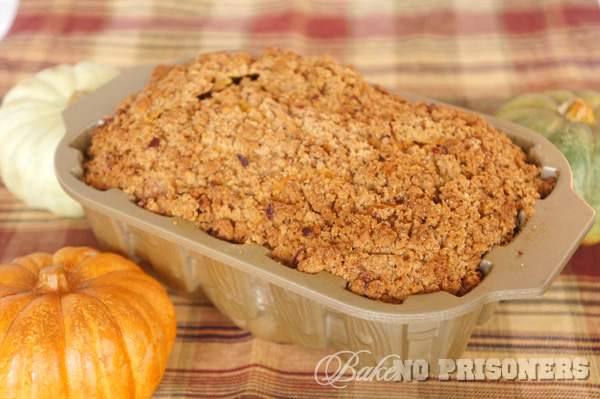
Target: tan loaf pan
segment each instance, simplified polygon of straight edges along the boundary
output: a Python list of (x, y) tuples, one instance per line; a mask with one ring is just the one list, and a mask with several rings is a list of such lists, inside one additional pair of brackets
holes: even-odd
[[(238, 245), (219, 240), (196, 228), (190, 222), (151, 213), (134, 205), (121, 190), (98, 191), (80, 182), (82, 154), (90, 142), (90, 132), (101, 118), (112, 114), (119, 101), (128, 95), (139, 91), (148, 80), (154, 65), (146, 65), (127, 70), (114, 80), (69, 107), (64, 113), (67, 131), (57, 150), (55, 166), (59, 181), (65, 190), (82, 205), (97, 238), (104, 248), (121, 253), (135, 260), (144, 259), (152, 264), (159, 277), (179, 292), (204, 294), (237, 325), (264, 339), (282, 342), (291, 342), (306, 348), (320, 348), (330, 345), (336, 350), (371, 350), (371, 357), (361, 356), (361, 366), (372, 365), (388, 355), (395, 354), (404, 359), (426, 359), (434, 370), (439, 358), (459, 358), (466, 347), (474, 326), (488, 320), (499, 300), (535, 297), (543, 293), (566, 263), (593, 223), (594, 212), (572, 189), (572, 176), (567, 162), (560, 152), (544, 138), (517, 125), (486, 116), (487, 121), (506, 133), (521, 147), (540, 162), (546, 175), (559, 175), (556, 187), (549, 197), (536, 203), (534, 217), (529, 220), (513, 242), (504, 247), (497, 246), (485, 256), (481, 269), (487, 274), (481, 284), (461, 298), (444, 292), (408, 297), (402, 305), (380, 303), (354, 294), (345, 289), (346, 281), (325, 272), (310, 276), (272, 261), (266, 248), (253, 244)], [(399, 93), (411, 101), (433, 101), (414, 95)]]

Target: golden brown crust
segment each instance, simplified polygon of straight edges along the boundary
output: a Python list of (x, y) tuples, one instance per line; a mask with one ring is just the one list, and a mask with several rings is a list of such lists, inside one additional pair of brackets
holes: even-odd
[(478, 267), (482, 255), (493, 246), (512, 239), (519, 209), (532, 216), (534, 202), (538, 197), (539, 167), (526, 163), (526, 155), (504, 135), (487, 124), (483, 118), (444, 106), (407, 103), (403, 98), (366, 83), (360, 75), (326, 57), (307, 58), (268, 47), (260, 57), (245, 53), (204, 55), (182, 66), (158, 67), (143, 91), (124, 100), (118, 107), (114, 119), (94, 132), (86, 166), (85, 182), (99, 189), (118, 187), (135, 196), (146, 210), (199, 222), (200, 227), (218, 237), (237, 243), (253, 242), (270, 247), (274, 259), (310, 274), (325, 270), (347, 279), (353, 292), (383, 301), (399, 302), (409, 295), (443, 290), (462, 295), (480, 282)]

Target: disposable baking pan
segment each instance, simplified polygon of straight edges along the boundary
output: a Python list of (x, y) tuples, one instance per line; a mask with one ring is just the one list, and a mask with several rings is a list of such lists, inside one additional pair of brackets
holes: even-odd
[[(330, 345), (337, 351), (371, 351), (361, 355), (361, 366), (374, 365), (390, 354), (406, 359), (425, 359), (434, 370), (439, 358), (459, 358), (465, 349), (474, 327), (488, 320), (499, 301), (540, 296), (550, 285), (577, 247), (593, 223), (594, 211), (573, 190), (571, 172), (567, 161), (554, 146), (540, 135), (514, 124), (484, 115), (489, 123), (505, 133), (519, 146), (542, 165), (544, 177), (557, 176), (557, 185), (547, 198), (536, 202), (534, 215), (510, 244), (495, 247), (485, 255), (480, 268), (485, 275), (481, 283), (461, 298), (444, 292), (410, 296), (401, 304), (381, 303), (352, 293), (346, 289), (346, 281), (326, 272), (310, 275), (286, 267), (270, 258), (268, 249), (254, 244), (233, 244), (213, 237), (183, 219), (157, 215), (140, 208), (121, 190), (99, 191), (81, 182), (83, 155), (90, 142), (90, 133), (102, 118), (113, 114), (117, 104), (128, 95), (140, 91), (148, 80), (154, 65), (143, 65), (125, 71), (112, 81), (73, 104), (63, 113), (67, 131), (56, 152), (55, 163), (58, 180), (68, 194), (82, 204), (92, 229), (104, 249), (121, 253), (132, 259), (149, 261), (160, 278), (178, 292), (193, 294), (204, 293), (216, 307), (240, 327), (263, 339), (297, 344), (305, 348), (322, 348)], [(433, 103), (437, 101), (415, 95), (399, 92), (406, 100)]]

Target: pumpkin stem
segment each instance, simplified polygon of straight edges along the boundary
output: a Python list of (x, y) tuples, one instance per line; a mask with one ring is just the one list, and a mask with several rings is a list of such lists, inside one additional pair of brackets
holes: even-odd
[(562, 114), (569, 120), (573, 122), (579, 122), (586, 123), (592, 125), (596, 124), (593, 107), (582, 99), (580, 98), (576, 98), (562, 104), (558, 107), (558, 111)]
[(63, 294), (70, 291), (70, 286), (67, 279), (64, 267), (60, 265), (54, 265), (40, 270), (38, 281), (34, 289), (37, 292), (44, 294)]
[(67, 106), (68, 106), (85, 96), (85, 95), (89, 93), (86, 91), (74, 91), (70, 98), (69, 98), (67, 102)]

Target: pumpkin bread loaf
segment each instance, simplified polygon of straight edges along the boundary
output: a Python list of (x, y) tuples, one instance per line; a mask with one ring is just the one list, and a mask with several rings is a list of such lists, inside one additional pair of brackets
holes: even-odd
[(237, 243), (256, 243), (269, 247), (273, 258), (288, 266), (311, 274), (325, 270), (346, 279), (352, 292), (385, 302), (400, 302), (411, 294), (445, 291), (461, 296), (479, 283), (482, 277), (478, 267), (483, 254), (495, 245), (510, 241), (516, 229), (519, 210), (531, 217), (541, 184), (539, 167), (526, 162), (526, 154), (481, 117), (443, 106), (410, 103), (378, 86), (368, 85), (360, 75), (326, 57), (304, 57), (269, 47), (258, 57), (245, 52), (202, 55), (183, 65), (157, 67), (145, 89), (119, 103), (114, 116), (105, 120), (93, 133), (85, 164), (85, 182), (98, 189), (120, 188), (135, 197), (142, 208), (165, 215), (184, 217), (218, 238)]

